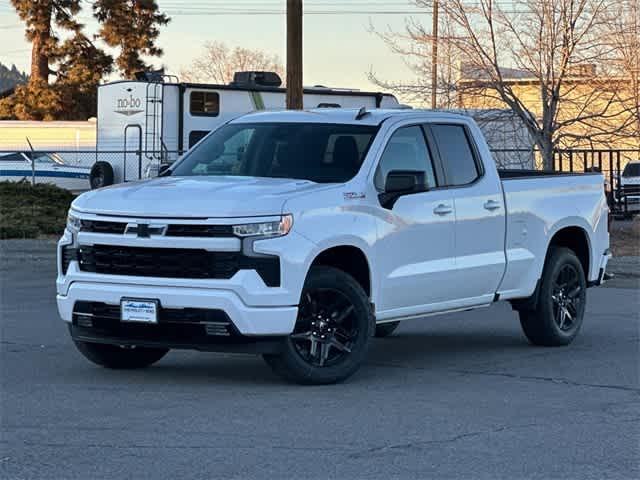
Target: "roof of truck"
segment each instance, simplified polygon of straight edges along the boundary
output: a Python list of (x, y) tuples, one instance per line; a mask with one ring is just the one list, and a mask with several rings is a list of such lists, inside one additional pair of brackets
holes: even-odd
[(306, 110), (279, 110), (252, 112), (236, 118), (232, 123), (282, 122), (287, 123), (330, 123), (347, 124), (378, 125), (388, 118), (410, 118), (419, 114), (426, 116), (468, 119), (467, 115), (451, 112), (444, 112), (440, 110), (410, 109), (367, 109), (365, 114), (357, 118), (361, 110), (356, 108), (318, 108)]

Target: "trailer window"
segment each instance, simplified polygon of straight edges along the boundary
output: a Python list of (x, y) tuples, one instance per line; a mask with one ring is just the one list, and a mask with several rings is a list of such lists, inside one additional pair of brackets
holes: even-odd
[(207, 135), (210, 131), (208, 130), (194, 130), (189, 133), (188, 146), (188, 148), (192, 148), (195, 144)]
[(190, 113), (195, 116), (218, 116), (219, 112), (219, 95), (217, 92), (209, 91), (192, 91), (190, 94)]

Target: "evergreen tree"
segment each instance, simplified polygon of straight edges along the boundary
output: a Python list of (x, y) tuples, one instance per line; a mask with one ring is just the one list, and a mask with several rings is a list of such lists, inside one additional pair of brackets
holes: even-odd
[(57, 67), (56, 80), (54, 87), (59, 94), (64, 110), (56, 117), (60, 119), (85, 119), (96, 115), (97, 101), (97, 86), (102, 79), (112, 71), (113, 59), (98, 48), (81, 32), (77, 32), (74, 36), (64, 41), (58, 52), (59, 58)]
[(80, 0), (10, 0), (19, 16), (26, 23), (26, 37), (32, 44), (32, 53), (30, 83), (48, 83), (48, 77), (51, 72), (50, 67), (52, 57), (55, 57), (59, 39), (56, 32), (56, 27), (68, 30), (77, 31), (82, 27), (74, 18), (80, 10)]
[[(95, 114), (97, 89), (98, 82), (112, 70), (113, 59), (94, 45), (83, 32), (83, 26), (75, 19), (80, 10), (80, 0), (11, 0), (20, 17), (26, 23), (26, 36), (32, 43), (32, 67), (28, 85), (17, 86), (13, 95), (0, 100), (0, 118), (11, 118), (26, 120), (84, 119)], [(49, 78), (55, 75), (55, 82), (49, 84)]]
[(142, 56), (161, 56), (163, 52), (156, 44), (156, 40), (160, 32), (159, 27), (167, 24), (171, 20), (165, 15), (158, 12), (158, 6), (155, 0), (96, 0), (93, 5), (94, 15), (101, 25), (98, 35), (107, 45), (119, 49), (119, 55), (115, 61), (124, 78), (133, 78), (135, 72), (152, 68), (142, 60)]

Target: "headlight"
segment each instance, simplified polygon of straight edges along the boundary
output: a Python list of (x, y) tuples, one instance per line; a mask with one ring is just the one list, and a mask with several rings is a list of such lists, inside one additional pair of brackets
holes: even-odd
[(68, 230), (75, 233), (79, 232), (79, 231), (81, 227), (81, 219), (69, 212), (67, 218), (67, 224), (66, 226)]
[(288, 234), (293, 224), (293, 216), (289, 214), (288, 215), (284, 215), (277, 221), (254, 223), (238, 225), (233, 225), (233, 230), (234, 234), (240, 237), (250, 237), (254, 236), (271, 237), (283, 236)]

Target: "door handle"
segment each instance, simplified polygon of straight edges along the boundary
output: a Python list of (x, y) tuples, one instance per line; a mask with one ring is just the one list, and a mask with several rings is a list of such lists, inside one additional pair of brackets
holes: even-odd
[(500, 208), (502, 206), (501, 205), (498, 201), (492, 200), (488, 200), (488, 201), (484, 203), (484, 208), (487, 210), (492, 211)]
[(443, 204), (439, 204), (436, 208), (434, 208), (433, 212), (438, 215), (446, 215), (451, 214), (453, 210), (451, 206)]

